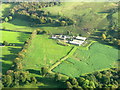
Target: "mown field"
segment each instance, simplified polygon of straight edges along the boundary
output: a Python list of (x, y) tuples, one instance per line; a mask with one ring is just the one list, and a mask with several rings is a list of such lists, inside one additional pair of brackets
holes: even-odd
[(32, 40), (31, 44), (28, 49), (26, 56), (23, 61), (24, 67), (24, 69), (36, 69), (40, 70), (40, 67), (45, 66), (50, 66), (56, 62), (58, 60), (64, 56), (68, 54), (67, 53), (71, 50), (71, 47), (63, 46), (57, 44), (55, 40), (49, 39), (50, 36), (46, 35), (38, 35)]
[(78, 49), (74, 54), (74, 55), (55, 68), (55, 69), (52, 71), (57, 72), (73, 77), (78, 77), (80, 75), (93, 72), (95, 71), (107, 69), (113, 67), (117, 67), (118, 54), (118, 50), (109, 46), (101, 44), (97, 42), (93, 44), (89, 47), (89, 50), (88, 50), (84, 48), (78, 48)]
[(2, 36), (1, 35), (2, 39), (0, 41), (1, 44), (3, 41), (7, 41), (8, 43), (15, 44), (15, 46), (0, 46), (0, 48), (2, 51), (2, 56), (0, 60), (1, 62), (2, 60), (2, 68), (3, 72), (6, 72), (10, 67), (12, 63), (12, 62), (15, 58), (17, 54), (21, 49), (21, 47), (26, 39), (30, 36), (27, 34), (22, 33), (18, 32), (3, 31), (0, 31), (0, 32)]

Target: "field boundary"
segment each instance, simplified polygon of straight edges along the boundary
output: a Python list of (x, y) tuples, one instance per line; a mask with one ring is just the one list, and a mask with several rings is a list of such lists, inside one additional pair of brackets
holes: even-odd
[(50, 67), (49, 71), (51, 71), (52, 70), (64, 61), (71, 56), (72, 56), (77, 49), (77, 48), (78, 47), (74, 46), (67, 55), (62, 58), (53, 65)]
[(98, 41), (91, 41), (88, 45), (84, 47), (86, 50), (89, 50), (90, 46), (96, 42)]

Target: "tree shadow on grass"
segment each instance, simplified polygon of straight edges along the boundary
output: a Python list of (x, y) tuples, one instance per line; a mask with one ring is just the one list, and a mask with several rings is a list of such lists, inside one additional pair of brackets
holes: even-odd
[(17, 4), (12, 2), (8, 4), (10, 4), (10, 7), (6, 8), (0, 13), (4, 14), (1, 16), (5, 16), (4, 17), (9, 15), (5, 13), (8, 12), (9, 14), (10, 9), (14, 7), (14, 5), (15, 5)]
[(19, 43), (9, 43), (9, 46), (13, 46), (20, 47), (24, 45), (20, 43)]
[[(21, 48), (17, 48), (9, 47), (8, 50), (9, 50), (11, 54), (5, 55), (1, 55), (3, 56), (2, 59), (2, 60), (7, 61), (11, 61), (11, 62), (17, 57), (17, 53), (21, 50)], [(12, 68), (11, 67), (11, 64), (6, 64), (4, 61), (2, 64), (2, 70), (4, 74), (8, 69)]]
[(103, 32), (107, 30), (104, 29), (98, 29), (97, 31), (99, 32), (94, 32), (94, 33), (90, 35), (92, 36), (88, 38), (96, 41), (97, 41), (102, 44), (111, 46), (116, 49), (119, 49), (120, 51), (120, 47), (118, 45), (114, 45), (110, 43), (106, 42), (102, 40), (102, 33), (105, 33)]
[(22, 48), (15, 48), (9, 47), (8, 50), (9, 50), (11, 54), (5, 55), (1, 55), (3, 56), (2, 59), (2, 60), (7, 61), (12, 61), (16, 58), (18, 53), (21, 49)]
[(31, 73), (40, 75), (40, 71), (39, 70), (27, 69), (27, 71), (29, 71)]
[(110, 43), (106, 42), (105, 43), (102, 39), (101, 41), (101, 38), (97, 37), (90, 37), (90, 39), (94, 40), (104, 45), (107, 45), (112, 47), (116, 49), (119, 49), (120, 51), (120, 47), (118, 45), (114, 45)]
[[(37, 81), (44, 84), (44, 86), (38, 86), (38, 88), (65, 88), (65, 83), (59, 82), (57, 82), (54, 78), (44, 77), (36, 77)], [(33, 74), (36, 74), (41, 76), (41, 74), (39, 70), (29, 69), (25, 70), (28, 71)]]
[(25, 26), (30, 27), (32, 23), (33, 25), (33, 22), (30, 22), (25, 19), (27, 18), (21, 19), (23, 18), (14, 17), (14, 19), (8, 22), (14, 25), (21, 26)]
[[(20, 48), (9, 47), (8, 49), (10, 52), (10, 53), (15, 55), (19, 53), (22, 49)], [(19, 44), (18, 43), (18, 45), (19, 45)], [(20, 43), (20, 45), (21, 45), (21, 44)]]
[(17, 56), (18, 55), (10, 54), (8, 55), (3, 55), (2, 60), (6, 61), (10, 61), (14, 60)]
[(19, 33), (19, 36), (16, 38), (20, 41), (18, 42), (24, 42), (30, 37), (31, 33)]
[(37, 86), (40, 88), (65, 88), (65, 83), (61, 82), (54, 81), (56, 80), (54, 78), (40, 77), (36, 77), (37, 80), (45, 84), (43, 85), (45, 86)]
[(2, 73), (5, 74), (7, 70), (11, 68), (11, 64), (2, 63)]
[(111, 13), (107, 11), (102, 11), (104, 12), (97, 12), (101, 14), (107, 13)]
[[(15, 32), (19, 32), (27, 34), (31, 34), (31, 32), (20, 31), (14, 30), (4, 29), (0, 29), (0, 30), (5, 31)], [(16, 29), (17, 29), (17, 28), (16, 27)], [(22, 29), (23, 29), (23, 28), (22, 27)], [(26, 28), (25, 27), (25, 29), (26, 29)]]
[(4, 46), (1, 44), (4, 44), (0, 42), (0, 46)]

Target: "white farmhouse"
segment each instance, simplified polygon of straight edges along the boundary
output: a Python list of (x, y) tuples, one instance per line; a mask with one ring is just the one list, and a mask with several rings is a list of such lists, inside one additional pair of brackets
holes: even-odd
[(82, 40), (84, 41), (88, 38), (84, 37), (77, 36), (76, 39), (78, 40)]
[(57, 39), (58, 38), (54, 35), (53, 34), (51, 38), (53, 39)]
[(85, 41), (76, 40), (72, 40), (74, 41), (69, 41), (70, 44), (77, 45), (79, 46), (83, 44), (84, 42)]

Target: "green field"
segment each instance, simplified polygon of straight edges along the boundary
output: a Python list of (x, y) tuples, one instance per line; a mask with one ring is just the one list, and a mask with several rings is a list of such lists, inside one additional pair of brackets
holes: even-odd
[(15, 44), (15, 46), (3, 46), (5, 47), (1, 46), (0, 47), (1, 51), (2, 49), (2, 59), (0, 59), (0, 61), (2, 61), (3, 68), (2, 66), (3, 72), (4, 72), (9, 69), (10, 65), (11, 67), (12, 62), (15, 58), (17, 54), (21, 49), (21, 47), (26, 39), (27, 39), (29, 35), (23, 33), (17, 32), (4, 31), (0, 31), (1, 36), (2, 34), (2, 39), (0, 41), (1, 44), (3, 41), (7, 41), (8, 43)]
[[(26, 55), (22, 62), (23, 66), (23, 69), (29, 71), (31, 75), (36, 77), (40, 83), (31, 85), (20, 86), (20, 87), (45, 88), (55, 88), (63, 86), (60, 82), (56, 82), (55, 80), (51, 79), (49, 79), (40, 75), (40, 71), (41, 67), (46, 66), (50, 67), (56, 63), (58, 61), (62, 59), (63, 61), (62, 63), (52, 70), (52, 71), (67, 75), (67, 76), (76, 77), (83, 74), (90, 73), (95, 71), (107, 69), (112, 67), (116, 67), (118, 58), (118, 50), (110, 46), (104, 45), (97, 42), (93, 43), (88, 49), (85, 47), (75, 47), (78, 48), (73, 55), (70, 52), (70, 58), (68, 54), (71, 50), (72, 49), (72, 45), (70, 46), (66, 46), (58, 45), (55, 40), (49, 39), (49, 35), (37, 35), (32, 41), (29, 47), (28, 47)], [(107, 14), (109, 13), (104, 13), (104, 11), (115, 7), (116, 5), (117, 4), (110, 2), (112, 3), (104, 2), (98, 3), (72, 2), (63, 2), (63, 4), (59, 6), (56, 6), (44, 8), (42, 9), (50, 12), (53, 17), (57, 15), (64, 16), (65, 16), (71, 19), (75, 22), (75, 24), (70, 26), (66, 26), (54, 27), (48, 25), (50, 24), (45, 24), (37, 26), (31, 26), (32, 22), (15, 17), (12, 21), (2, 23), (2, 27), (0, 27), (0, 29), (4, 29), (4, 31), (0, 31), (0, 38), (2, 33), (2, 38), (0, 41), (1, 44), (4, 40), (6, 41), (13, 44), (13, 43), (17, 46), (3, 46), (5, 47), (0, 46), (0, 48), (2, 51), (2, 55), (0, 58), (0, 62), (2, 62), (2, 69), (4, 74), (11, 66), (12, 62), (15, 58), (23, 45), (24, 41), (28, 39), (29, 35), (28, 33), (39, 28), (50, 32), (48, 33), (55, 34), (66, 33), (66, 31), (72, 31), (73, 34), (80, 34), (83, 36), (88, 37), (91, 32), (93, 32), (93, 28), (96, 28), (101, 29), (106, 28), (109, 24), (109, 23), (106, 18)], [(2, 7), (0, 16), (5, 16), (9, 13), (9, 9), (13, 7), (15, 5), (7, 4), (2, 4)], [(83, 28), (90, 28), (88, 31), (84, 31)], [(113, 16), (116, 18), (118, 15), (116, 12)], [(64, 60), (64, 57), (68, 59)], [(68, 55), (67, 57), (64, 56)], [(18, 31), (20, 32), (15, 32)]]
[(13, 7), (15, 5), (13, 4), (14, 5), (10, 4), (2, 4), (0, 8), (1, 8), (0, 11), (0, 13), (1, 11), (0, 16), (5, 16), (9, 14), (9, 9)]
[[(106, 18), (106, 15), (107, 17), (108, 13), (101, 13), (111, 8), (115, 7), (116, 4), (115, 4), (111, 2), (112, 3), (100, 2), (91, 2), (93, 3), (87, 2), (63, 2), (62, 5), (58, 6), (50, 7), (42, 9), (48, 11), (54, 16), (56, 15), (65, 16), (71, 18), (75, 23), (74, 25), (62, 27), (52, 27), (45, 25), (47, 26), (41, 26), (42, 29), (47, 30), (53, 33), (66, 33), (66, 30), (72, 31), (74, 35), (75, 34), (80, 33), (84, 36), (90, 35), (88, 33), (93, 31), (93, 28), (104, 28), (108, 26), (108, 22)], [(81, 30), (84, 28), (89, 28), (92, 30), (87, 31)]]
[(86, 73), (90, 73), (98, 70), (102, 70), (107, 69), (113, 67), (117, 67), (118, 54), (118, 50), (109, 46), (101, 44), (97, 42), (93, 44), (92, 44), (89, 49), (90, 50), (83, 49), (85, 48), (80, 48), (75, 52), (73, 56), (69, 58), (61, 64), (54, 69), (53, 71), (57, 72), (73, 77), (78, 77), (78, 76)]
[(49, 39), (49, 36), (47, 35), (37, 35), (32, 41), (32, 42), (28, 49), (26, 56), (23, 61), (24, 67), (24, 69), (36, 69), (40, 70), (40, 67), (45, 66), (50, 66), (60, 59), (64, 56), (68, 55), (67, 54), (71, 49), (71, 47), (58, 45), (55, 40)]
[[(4, 29), (16, 31), (27, 32), (31, 32), (36, 29), (40, 27), (32, 27), (30, 22), (25, 21), (27, 20), (23, 20), (19, 18), (14, 17), (16, 18), (13, 18), (13, 20), (8, 22), (5, 22), (1, 24), (0, 29)], [(9, 14), (10, 7), (11, 8), (15, 5), (13, 4), (2, 4), (0, 11), (1, 13), (2, 11), (1, 16), (3, 16), (4, 17)]]
[[(45, 8), (42, 9), (50, 12), (53, 17), (56, 15), (65, 16), (70, 18), (76, 23), (73, 25), (68, 26), (62, 27), (64, 26), (56, 27), (49, 26), (49, 24), (45, 24), (37, 26), (31, 27), (30, 25), (33, 23), (28, 22), (25, 20), (19, 19), (15, 17), (12, 21), (8, 22), (2, 24), (4, 29), (4, 26), (6, 29), (22, 31), (26, 31), (30, 32), (37, 28), (40, 28), (51, 33), (66, 33), (67, 30), (72, 31), (73, 34), (77, 34), (79, 33), (85, 36), (89, 35), (90, 34), (88, 33), (93, 31), (93, 28), (103, 28), (107, 27), (109, 23), (108, 22), (106, 18), (106, 15), (107, 17), (108, 13), (101, 13), (108, 9), (113, 8), (117, 5), (111, 2), (111, 3), (102, 2), (100, 3), (93, 2), (91, 3), (81, 2), (63, 2), (62, 5), (58, 6), (49, 7)], [(3, 4), (2, 11), (7, 12), (8, 12), (8, 10), (11, 6), (10, 4)], [(84, 28), (89, 28), (89, 30), (87, 31), (81, 30)], [(8, 9), (6, 9), (7, 7)]]

